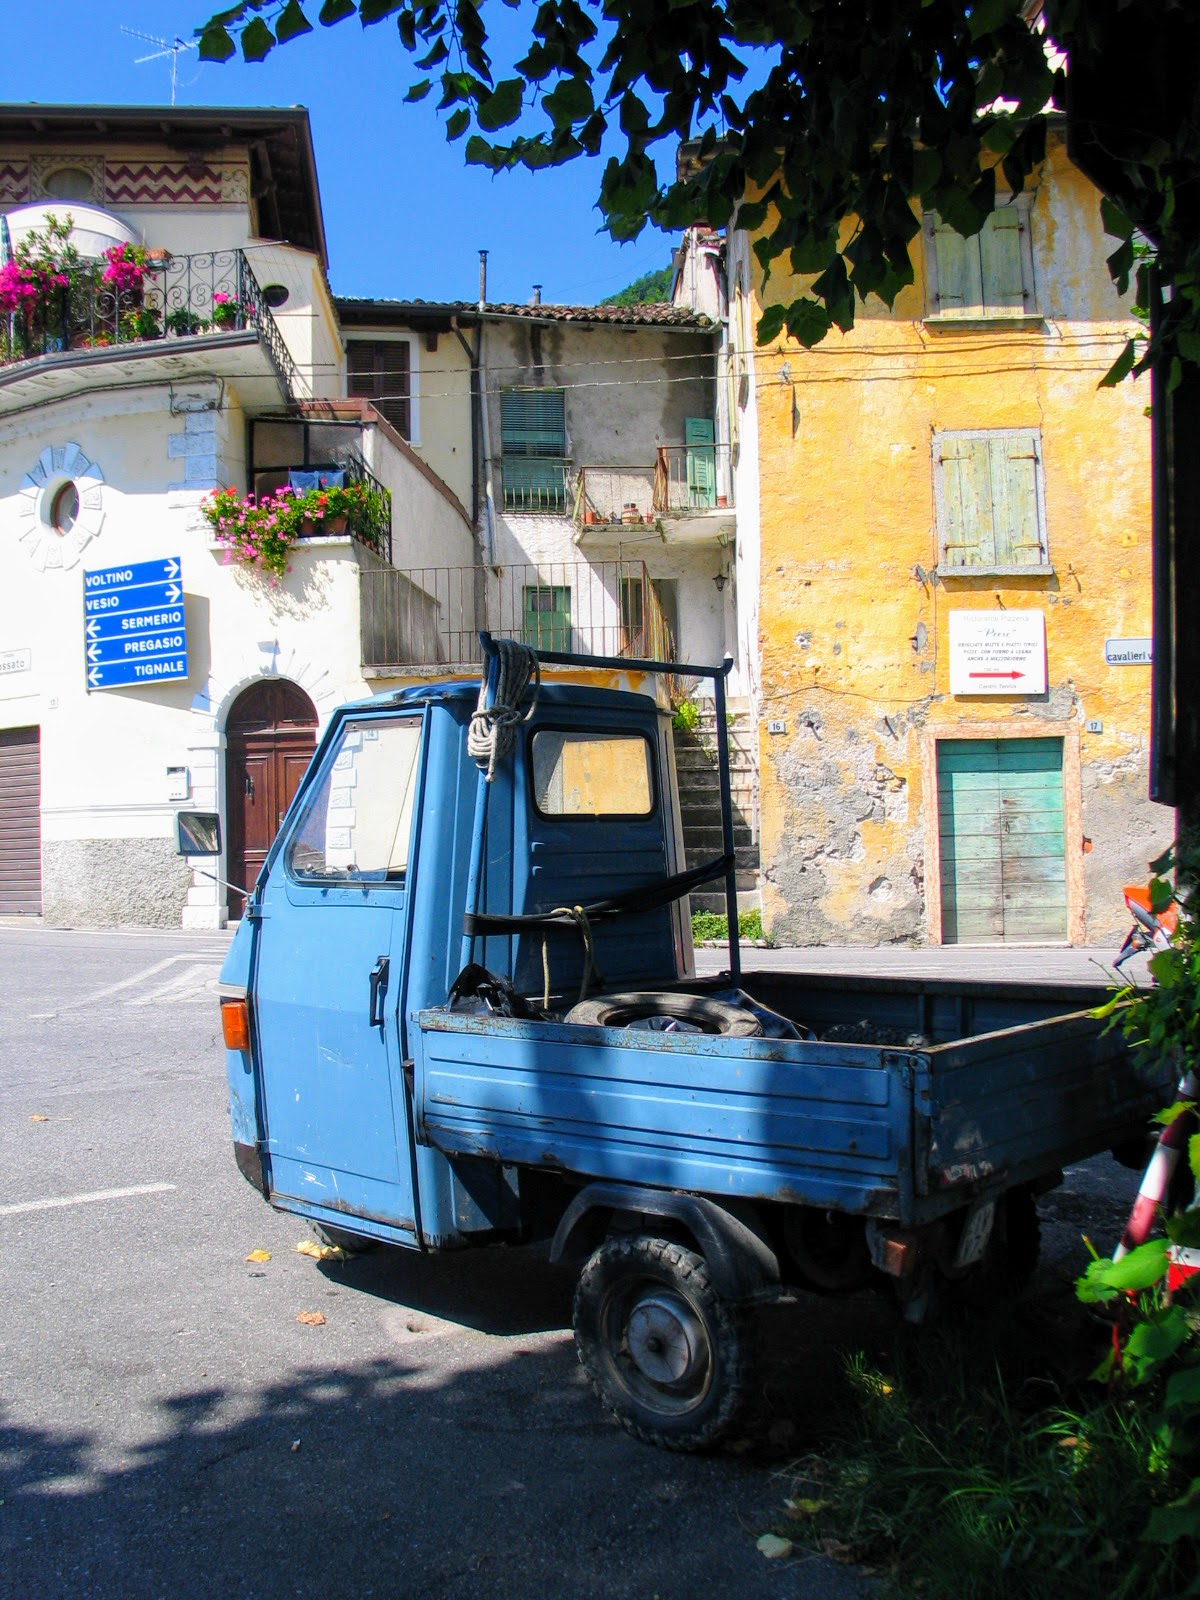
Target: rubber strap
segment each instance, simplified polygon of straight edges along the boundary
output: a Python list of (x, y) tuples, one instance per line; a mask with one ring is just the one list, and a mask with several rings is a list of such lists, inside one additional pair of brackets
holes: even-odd
[(581, 911), (590, 920), (627, 913), (651, 910), (680, 898), (695, 888), (725, 874), (733, 861), (733, 856), (722, 856), (656, 884), (631, 890), (619, 895), (574, 909), (521, 915), (465, 913), (463, 923), (464, 933), (471, 935), (517, 931), (528, 928), (560, 929), (578, 933), (579, 921), (575, 911)]

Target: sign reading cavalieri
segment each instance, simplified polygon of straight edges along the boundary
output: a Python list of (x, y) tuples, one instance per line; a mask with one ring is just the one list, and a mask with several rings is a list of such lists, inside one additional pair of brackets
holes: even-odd
[(949, 613), (950, 691), (957, 695), (1024, 695), (1045, 693), (1047, 680), (1044, 612), (1038, 610), (962, 610)]
[(173, 557), (84, 572), (84, 624), (88, 690), (134, 686), (158, 682), (186, 680), (188, 673), (186, 617), (179, 559)]

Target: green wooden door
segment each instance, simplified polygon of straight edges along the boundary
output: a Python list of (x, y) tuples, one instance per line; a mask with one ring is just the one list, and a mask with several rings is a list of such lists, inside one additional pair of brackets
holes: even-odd
[(570, 613), (571, 593), (569, 586), (533, 585), (523, 587), (523, 642), (536, 649), (559, 651), (569, 651), (571, 647)]
[(939, 740), (937, 760), (943, 942), (1059, 941), (1067, 938), (1067, 906), (1061, 739)]
[(691, 509), (712, 509), (716, 503), (716, 466), (713, 421), (705, 418), (686, 418), (685, 423), (685, 440), (687, 451), (688, 504)]

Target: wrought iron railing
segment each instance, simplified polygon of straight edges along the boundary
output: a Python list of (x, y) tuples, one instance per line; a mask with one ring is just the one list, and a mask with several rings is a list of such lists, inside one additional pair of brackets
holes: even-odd
[(5, 365), (62, 352), (183, 339), (248, 330), (256, 333), (288, 398), (302, 398), (299, 374), (242, 249), (149, 259), (139, 275), (130, 274), (124, 288), (104, 277), (104, 263), (85, 259), (61, 274), (68, 281), (53, 284), (16, 311), (0, 315), (0, 364)]
[(508, 511), (566, 514), (570, 510), (572, 490), (569, 465), (564, 459), (503, 455), (501, 462), (503, 506)]
[(299, 536), (301, 540), (327, 537), (331, 534), (349, 534), (387, 561), (391, 560), (392, 539), (391, 518), (392, 501), (390, 492), (370, 470), (357, 452), (346, 452), (338, 466), (323, 468), (299, 467), (255, 475), (255, 493), (274, 494), (286, 484), (297, 494), (311, 496), (320, 508), (324, 491), (333, 492), (356, 484), (366, 492), (345, 511), (306, 517)]
[(634, 561), (509, 566), (498, 570), (479, 567), (363, 571), (360, 589), (364, 668), (383, 673), (440, 667), (471, 670), (481, 665), (480, 628), (542, 648), (639, 659), (676, 660), (675, 640), (644, 564)]
[(691, 516), (725, 509), (734, 505), (729, 445), (725, 444), (656, 447), (654, 463), (641, 466), (582, 466), (575, 483), (572, 515), (577, 525), (616, 524), (655, 524), (661, 517)]
[(365, 505), (350, 516), (349, 523), (351, 532), (390, 563), (392, 559), (392, 495), (367, 467), (361, 456), (352, 453), (346, 460), (344, 469), (348, 483), (360, 483), (369, 491)]

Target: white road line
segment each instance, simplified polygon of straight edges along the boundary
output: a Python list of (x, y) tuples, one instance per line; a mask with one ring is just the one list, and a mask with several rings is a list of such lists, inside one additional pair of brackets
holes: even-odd
[[(168, 1000), (185, 1001), (193, 998), (209, 1000), (215, 991), (220, 967), (212, 964), (190, 966), (147, 994), (124, 1000), (123, 1004), (128, 1007), (141, 1007)], [(202, 991), (208, 989), (208, 994), (197, 993), (198, 989)]]
[(148, 1184), (5, 1205), (0, 1205), (0, 1217), (93, 1203), (157, 1193), (173, 1192), (177, 1186), (169, 1183)]
[(68, 1011), (88, 1006), (142, 983), (170, 967), (180, 963), (204, 958), (209, 953), (200, 951), (193, 951), (167, 958), (139, 972), (133, 976), (93, 992), (79, 999), (64, 1004), (51, 1011), (30, 1015), (37, 1019), (49, 1019)]

